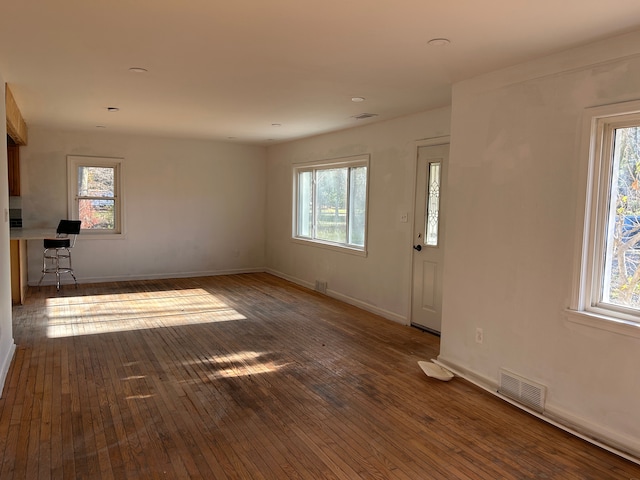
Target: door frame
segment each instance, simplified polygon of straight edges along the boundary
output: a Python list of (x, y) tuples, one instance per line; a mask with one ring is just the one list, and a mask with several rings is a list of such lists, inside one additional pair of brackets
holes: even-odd
[[(444, 135), (442, 136), (431, 137), (420, 139), (415, 141), (414, 163), (414, 179), (412, 187), (412, 203), (409, 221), (410, 229), (409, 237), (410, 241), (407, 246), (410, 252), (409, 259), (411, 266), (409, 270), (409, 277), (408, 308), (407, 325), (412, 326), (413, 314), (413, 277), (414, 273), (413, 250), (413, 246), (414, 234), (413, 230), (415, 222), (415, 207), (416, 201), (415, 197), (417, 192), (418, 186), (417, 184), (418, 180), (417, 176), (419, 157), (419, 151), (421, 147), (428, 147), (442, 145), (451, 145), (451, 135)], [(449, 158), (452, 156), (449, 153)]]

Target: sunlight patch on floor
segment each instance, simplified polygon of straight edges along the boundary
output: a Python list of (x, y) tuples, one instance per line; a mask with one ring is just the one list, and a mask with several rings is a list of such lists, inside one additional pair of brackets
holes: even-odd
[(52, 338), (110, 333), (156, 328), (161, 328), (241, 320), (247, 318), (202, 288), (188, 290), (148, 292), (106, 295), (67, 297), (58, 297), (47, 299), (46, 305), (47, 325), (47, 337)]
[[(274, 372), (282, 368), (287, 366), (287, 364), (279, 364), (275, 361), (268, 358), (273, 356), (268, 352), (243, 351), (234, 353), (216, 355), (196, 363), (208, 363), (212, 368), (212, 372), (208, 375), (210, 379), (240, 377)], [(185, 364), (191, 364), (195, 362), (185, 362)]]

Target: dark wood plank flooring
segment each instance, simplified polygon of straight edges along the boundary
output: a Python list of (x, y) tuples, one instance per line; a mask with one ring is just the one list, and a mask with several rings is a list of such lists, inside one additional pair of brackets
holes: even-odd
[(25, 305), (14, 308), (14, 336), (17, 348), (0, 403), (0, 479), (311, 479), (640, 479), (640, 467), (552, 427), (458, 378), (446, 383), (425, 377), (416, 362), (437, 357), (438, 337), (399, 325), (264, 273), (246, 275), (66, 286), (57, 295), (52, 286), (29, 290)]

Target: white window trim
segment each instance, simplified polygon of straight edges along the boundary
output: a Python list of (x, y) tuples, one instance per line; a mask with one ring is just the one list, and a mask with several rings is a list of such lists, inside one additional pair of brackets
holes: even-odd
[(599, 290), (597, 283), (601, 278), (600, 269), (604, 245), (602, 220), (604, 215), (602, 209), (606, 208), (609, 192), (603, 200), (602, 194), (610, 189), (610, 175), (608, 170), (611, 160), (611, 151), (604, 145), (605, 130), (608, 125), (621, 126), (632, 120), (640, 123), (640, 101), (635, 101), (590, 108), (586, 109), (583, 115), (582, 136), (580, 152), (581, 172), (580, 192), (583, 203), (578, 205), (578, 210), (582, 205), (584, 214), (578, 222), (576, 230), (576, 252), (572, 294), (569, 307), (566, 311), (567, 319), (572, 322), (624, 335), (640, 338), (640, 315), (622, 307), (606, 308), (598, 304)]
[[(370, 166), (370, 154), (364, 154), (346, 157), (293, 164), (293, 201), (291, 232), (292, 232), (291, 241), (303, 245), (312, 246), (359, 256), (367, 256), (368, 242), (369, 202)], [(301, 237), (297, 235), (298, 203), (298, 176), (300, 172), (323, 168), (336, 168), (357, 167), (360, 166), (365, 166), (367, 170), (366, 201), (366, 211), (364, 233), (364, 246), (360, 248), (351, 245), (335, 243), (311, 238)]]
[(125, 237), (124, 192), (123, 182), (124, 174), (124, 159), (115, 157), (80, 156), (74, 155), (67, 155), (67, 182), (68, 204), (68, 218), (78, 220), (77, 195), (77, 166), (115, 167), (116, 176), (115, 207), (116, 216), (115, 221), (116, 226), (113, 231), (102, 230), (82, 229), (82, 238), (103, 239), (120, 239)]

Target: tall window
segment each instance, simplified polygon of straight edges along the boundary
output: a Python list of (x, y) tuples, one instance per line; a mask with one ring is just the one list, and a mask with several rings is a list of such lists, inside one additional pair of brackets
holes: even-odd
[(67, 156), (70, 218), (82, 220), (81, 227), (83, 231), (91, 233), (122, 233), (122, 220), (121, 167), (122, 159), (78, 156)]
[(589, 179), (587, 191), (587, 204), (579, 285), (574, 301), (573, 309), (615, 321), (640, 327), (640, 102), (591, 109), (586, 128), (589, 139)]
[(334, 161), (309, 164), (294, 167), (294, 176), (296, 197), (294, 204), (294, 238), (364, 251), (366, 242), (368, 156), (359, 156)]

